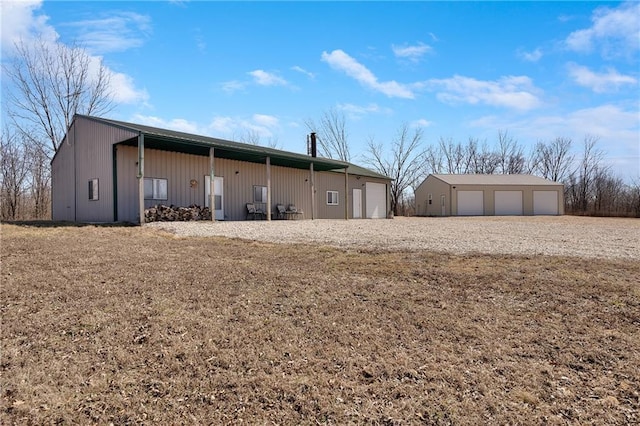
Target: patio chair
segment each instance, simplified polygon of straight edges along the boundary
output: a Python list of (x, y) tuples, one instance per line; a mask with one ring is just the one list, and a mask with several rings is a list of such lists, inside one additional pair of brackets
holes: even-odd
[(281, 204), (277, 204), (276, 207), (276, 218), (279, 219), (285, 219), (286, 217), (286, 211), (285, 206)]
[(246, 206), (247, 210), (247, 214), (246, 219), (248, 220), (250, 216), (254, 221), (257, 217), (258, 219), (262, 219), (265, 217), (265, 213), (260, 209), (256, 208), (255, 204), (251, 203), (247, 203)]
[(298, 210), (298, 208), (293, 204), (289, 204), (288, 209), (287, 207), (286, 213), (288, 217), (293, 219), (304, 218), (304, 214), (302, 210)]

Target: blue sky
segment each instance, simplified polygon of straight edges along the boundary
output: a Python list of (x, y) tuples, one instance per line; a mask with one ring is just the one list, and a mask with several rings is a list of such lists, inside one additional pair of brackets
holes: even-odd
[(345, 113), (353, 160), (358, 163), (370, 138), (387, 145), (403, 123), (424, 128), (424, 145), (436, 144), (441, 137), (466, 142), (470, 136), (494, 145), (499, 131), (506, 131), (528, 150), (537, 141), (569, 136), (578, 154), (585, 136), (596, 136), (614, 173), (626, 180), (640, 179), (640, 2), (212, 2), (208, 1), (150, 2), (122, 2), (2, 1), (2, 61), (11, 58), (13, 41), (40, 33), (52, 40), (81, 42), (95, 58), (102, 57), (111, 72), (117, 105), (108, 117), (235, 140), (259, 136), (262, 143), (277, 143), (278, 148), (305, 153), (306, 120), (318, 120), (323, 112), (333, 108)]

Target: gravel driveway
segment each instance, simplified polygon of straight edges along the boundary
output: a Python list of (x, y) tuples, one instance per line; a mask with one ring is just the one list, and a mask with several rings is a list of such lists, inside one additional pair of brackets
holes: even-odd
[(567, 216), (552, 217), (544, 216), (530, 217), (485, 217), (409, 218), (399, 217), (392, 220), (332, 220), (205, 222), (156, 222), (144, 226), (166, 230), (181, 236), (216, 236), (282, 243), (313, 243), (350, 248), (364, 248), (428, 250), (457, 253), (483, 253), (533, 255), (538, 254), (575, 256), (589, 258), (631, 259), (636, 261), (640, 260), (640, 219), (598, 218)]

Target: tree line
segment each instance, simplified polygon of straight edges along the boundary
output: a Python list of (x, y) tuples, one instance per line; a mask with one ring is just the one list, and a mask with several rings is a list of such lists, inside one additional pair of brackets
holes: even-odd
[[(423, 145), (424, 133), (421, 128), (413, 128), (405, 123), (400, 126), (390, 143), (379, 143), (370, 137), (361, 161), (380, 173), (392, 178), (390, 191), (391, 209), (395, 215), (411, 215), (415, 213), (415, 203), (413, 193), (419, 184), (430, 174), (531, 174), (564, 184), (565, 192), (565, 213), (581, 215), (640, 217), (640, 180), (630, 183), (615, 175), (605, 161), (605, 154), (598, 146), (598, 138), (590, 135), (585, 136), (581, 147), (575, 147), (572, 138), (560, 137), (546, 141), (538, 141), (529, 151), (506, 131), (498, 131), (496, 140), (494, 144), (471, 137), (465, 143), (442, 137), (435, 144)], [(351, 157), (345, 116), (336, 110), (332, 109), (322, 114), (321, 121), (306, 120), (308, 130), (318, 133), (319, 149), (323, 156), (351, 162)], [(574, 147), (581, 153), (574, 154)]]

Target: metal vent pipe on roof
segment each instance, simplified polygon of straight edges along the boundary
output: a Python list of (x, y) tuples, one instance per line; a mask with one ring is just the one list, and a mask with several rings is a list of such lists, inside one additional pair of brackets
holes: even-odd
[(317, 147), (316, 134), (317, 133), (313, 132), (309, 134), (308, 143), (308, 154), (312, 157), (317, 157)]

